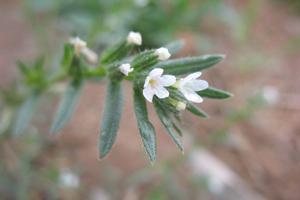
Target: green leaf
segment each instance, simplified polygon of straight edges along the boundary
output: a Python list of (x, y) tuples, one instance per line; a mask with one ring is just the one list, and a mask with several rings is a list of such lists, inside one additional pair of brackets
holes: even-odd
[(77, 82), (73, 81), (68, 87), (62, 98), (60, 102), (60, 104), (54, 118), (50, 131), (51, 133), (55, 133), (61, 130), (69, 121), (77, 106), (78, 102), (82, 89), (82, 82)]
[(31, 122), (33, 115), (34, 112), (36, 108), (38, 96), (38, 94), (34, 93), (28, 98), (24, 101), (19, 110), (17, 113), (15, 124), (13, 128), (13, 132), (12, 132), (14, 136), (18, 136), (23, 133)]
[(69, 68), (72, 62), (74, 55), (74, 49), (72, 45), (68, 43), (64, 45), (64, 52), (63, 57), (61, 63), (63, 67), (66, 71), (70, 69)]
[(170, 117), (160, 105), (160, 104), (156, 102), (159, 100), (154, 100), (154, 106), (157, 114), (161, 122), (167, 130), (167, 131), (172, 138), (175, 143), (179, 149), (183, 152), (184, 150), (183, 145), (178, 134)]
[(134, 86), (134, 106), (137, 122), (144, 146), (151, 162), (156, 160), (156, 137), (155, 130), (153, 126), (149, 120), (148, 117), (147, 109), (145, 100), (141, 91), (138, 87)]
[(132, 67), (134, 68), (134, 72), (142, 71), (147, 69), (155, 65), (158, 61), (158, 56), (154, 54), (154, 50), (147, 50), (140, 53), (136, 56), (134, 58), (132, 62), (131, 63)]
[(229, 98), (233, 96), (232, 94), (226, 91), (219, 89), (211, 87), (208, 88), (204, 90), (196, 92), (202, 97), (217, 99), (224, 99)]
[(120, 42), (111, 47), (107, 48), (102, 54), (101, 59), (101, 63), (106, 64), (114, 62), (118, 60), (120, 60), (126, 56), (127, 56), (129, 52), (130, 52), (133, 47), (133, 45), (128, 45), (126, 41), (121, 41), (123, 42)]
[(100, 154), (100, 158), (104, 157), (108, 154), (112, 147), (115, 141), (117, 133), (119, 126), (123, 104), (123, 94), (121, 84), (120, 82), (114, 82), (111, 80), (109, 80), (108, 83), (106, 94), (105, 109), (104, 107), (103, 118), (101, 123), (100, 136), (100, 144), (99, 148)]
[(195, 104), (189, 103), (187, 105), (187, 110), (196, 115), (203, 118), (207, 118), (209, 117), (207, 113), (206, 113), (202, 110), (194, 105)]
[(185, 42), (181, 40), (177, 40), (175, 41), (170, 43), (164, 46), (169, 50), (169, 51), (171, 55), (173, 55), (179, 52), (183, 47), (185, 43), (183, 43)]
[(197, 72), (210, 67), (216, 64), (221, 61), (224, 57), (224, 55), (203, 55), (205, 56), (196, 57), (192, 57), (175, 59), (161, 62), (155, 65), (154, 67), (157, 68), (163, 68), (167, 74), (177, 75), (181, 75), (190, 73)]

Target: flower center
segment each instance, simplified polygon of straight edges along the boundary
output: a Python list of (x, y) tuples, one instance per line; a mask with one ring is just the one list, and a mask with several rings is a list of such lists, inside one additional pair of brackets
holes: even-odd
[(158, 82), (154, 79), (150, 79), (149, 81), (149, 85), (153, 88), (156, 87), (157, 83)]

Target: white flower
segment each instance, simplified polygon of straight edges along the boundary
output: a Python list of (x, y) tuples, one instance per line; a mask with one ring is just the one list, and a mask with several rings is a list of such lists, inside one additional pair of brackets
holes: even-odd
[(176, 108), (178, 111), (182, 111), (186, 109), (186, 103), (182, 102), (178, 102), (176, 106)]
[(157, 55), (159, 60), (167, 60), (171, 55), (168, 50), (167, 48), (162, 47), (158, 49), (157, 48), (154, 54)]
[(196, 91), (200, 91), (205, 89), (208, 88), (208, 82), (204, 80), (197, 80), (197, 78), (201, 76), (201, 72), (197, 72), (189, 75), (185, 78), (180, 79), (178, 84), (178, 88), (183, 95), (184, 95), (186, 99), (192, 102), (199, 103), (200, 103), (203, 101), (202, 97), (197, 94)]
[(84, 56), (88, 62), (92, 64), (96, 64), (98, 59), (98, 57), (96, 53), (87, 47), (87, 43), (79, 38), (80, 37), (73, 37), (75, 38), (70, 38), (69, 42), (74, 46), (74, 51), (76, 56), (79, 57), (81, 53)]
[(61, 187), (70, 188), (78, 188), (80, 184), (80, 179), (77, 174), (76, 174), (69, 169), (62, 169), (62, 170), (59, 177), (59, 182), (61, 186)]
[(86, 48), (86, 44), (87, 45), (85, 41), (82, 40), (78, 37), (73, 37), (75, 38), (70, 38), (69, 42), (74, 46), (74, 50), (76, 55), (79, 56), (84, 48)]
[(176, 77), (172, 75), (162, 75), (163, 73), (163, 69), (159, 68), (156, 68), (152, 70), (147, 77), (144, 84), (143, 94), (146, 99), (151, 103), (154, 95), (161, 99), (166, 98), (169, 96), (169, 92), (168, 91), (165, 87), (167, 87), (173, 85), (176, 81)]
[(127, 64), (122, 64), (119, 66), (119, 70), (125, 75), (128, 76), (128, 74), (134, 70), (129, 63), (125, 63)]
[(274, 105), (275, 104), (279, 101), (280, 97), (279, 93), (277, 88), (273, 86), (266, 86), (264, 87), (263, 87), (262, 91), (262, 95), (265, 100), (268, 104)]
[(142, 38), (140, 33), (138, 32), (132, 32), (132, 31), (128, 34), (127, 38), (127, 42), (130, 44), (141, 45), (142, 43)]

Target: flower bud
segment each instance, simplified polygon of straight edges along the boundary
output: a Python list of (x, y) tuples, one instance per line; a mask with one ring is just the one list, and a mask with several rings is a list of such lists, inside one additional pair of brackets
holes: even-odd
[(158, 59), (164, 61), (162, 60), (167, 60), (171, 55), (168, 50), (167, 48), (162, 47), (158, 49), (157, 48), (154, 54), (158, 56)]
[(177, 102), (176, 108), (178, 111), (182, 111), (186, 109), (186, 103), (182, 102)]
[(130, 32), (128, 35), (127, 39), (127, 43), (130, 44), (132, 44), (140, 46), (142, 43), (142, 38), (140, 33), (138, 32)]
[(74, 47), (74, 51), (76, 55), (77, 56), (79, 57), (81, 53), (82, 50), (86, 48), (86, 44), (87, 45), (85, 41), (82, 40), (78, 37), (74, 37), (69, 39), (69, 43), (73, 45)]
[(121, 72), (122, 73), (127, 76), (128, 76), (128, 74), (134, 70), (129, 63), (125, 63), (127, 64), (123, 64), (119, 66), (119, 69)]

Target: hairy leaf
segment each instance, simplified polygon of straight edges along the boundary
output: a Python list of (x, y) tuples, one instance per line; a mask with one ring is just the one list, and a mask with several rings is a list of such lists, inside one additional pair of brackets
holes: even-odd
[(120, 42), (111, 47), (107, 48), (102, 54), (101, 59), (101, 63), (106, 64), (114, 62), (118, 60), (120, 60), (126, 56), (130, 51), (133, 47), (133, 46), (126, 43), (126, 41), (121, 41), (123, 42)]
[(196, 92), (200, 95), (200, 96), (208, 98), (219, 99), (224, 99), (229, 98), (233, 96), (232, 94), (226, 91), (219, 89), (211, 87), (208, 88), (204, 90)]
[(170, 43), (165, 46), (169, 51), (171, 55), (173, 55), (179, 52), (183, 47), (185, 43), (183, 43), (185, 42), (181, 40), (177, 40), (175, 41), (174, 41)]
[(72, 82), (68, 87), (61, 100), (57, 111), (55, 115), (54, 120), (52, 124), (50, 132), (55, 133), (59, 131), (67, 124), (75, 110), (82, 90), (82, 82)]
[(154, 105), (157, 115), (158, 115), (161, 122), (167, 130), (167, 131), (172, 138), (173, 140), (181, 151), (184, 151), (183, 145), (178, 134), (170, 117), (160, 105), (160, 104), (157, 103), (158, 100), (156, 100), (154, 101)]
[(216, 64), (221, 61), (224, 57), (224, 55), (203, 55), (205, 56), (196, 57), (192, 57), (182, 58), (165, 61), (159, 63), (154, 66), (156, 68), (162, 68), (165, 70), (165, 74), (166, 73), (174, 75), (181, 75), (190, 73), (197, 72), (210, 67)]
[(36, 108), (37, 101), (38, 97), (38, 94), (34, 93), (29, 98), (24, 101), (19, 110), (17, 113), (15, 124), (13, 128), (13, 134), (14, 136), (18, 136), (24, 132), (30, 123), (32, 119), (33, 114)]
[(199, 108), (194, 105), (195, 104), (189, 103), (187, 105), (187, 110), (196, 115), (203, 118), (208, 118), (208, 114)]
[(99, 145), (100, 157), (101, 158), (105, 157), (109, 152), (114, 144), (119, 126), (123, 104), (123, 94), (121, 84), (120, 82), (115, 82), (109, 79), (106, 94), (105, 106), (104, 109), (103, 116), (101, 124), (100, 133), (100, 141)]
[(150, 121), (149, 122), (147, 110), (146, 103), (141, 90), (135, 86), (134, 91), (134, 106), (137, 122), (144, 146), (149, 157), (150, 161), (155, 161), (156, 157), (156, 136), (154, 128)]

